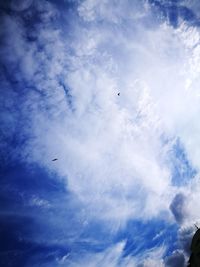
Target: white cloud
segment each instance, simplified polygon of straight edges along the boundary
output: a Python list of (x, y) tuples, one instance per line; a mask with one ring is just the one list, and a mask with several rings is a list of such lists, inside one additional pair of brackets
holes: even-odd
[(67, 257), (65, 264), (67, 263), (70, 267), (80, 266), (80, 265), (84, 267), (86, 266), (90, 267), (97, 266), (107, 267), (106, 266), (112, 267), (119, 266), (125, 266), (127, 267), (132, 266), (136, 266), (134, 260), (129, 257), (125, 258), (122, 258), (123, 249), (124, 245), (124, 242), (121, 242), (112, 247), (111, 247), (103, 252), (87, 254), (84, 254), (84, 256), (76, 261), (70, 261)]
[(166, 248), (163, 246), (159, 246), (161, 247), (155, 247), (157, 248), (150, 249), (145, 252), (145, 255), (142, 255), (141, 259), (140, 260), (141, 263), (137, 263), (136, 267), (155, 267), (157, 266), (162, 267), (166, 266), (164, 264), (163, 257)]
[(157, 247), (159, 248), (149, 250), (145, 255), (143, 255), (139, 258), (131, 256), (128, 256), (124, 257), (123, 255), (123, 251), (125, 243), (126, 242), (120, 242), (102, 252), (90, 253), (84, 253), (83, 257), (79, 258), (76, 260), (72, 258), (71, 258), (69, 254), (66, 258), (62, 258), (60, 261), (64, 265), (66, 264), (71, 267), (78, 266), (88, 266), (90, 267), (97, 266), (108, 267), (106, 266), (113, 267), (119, 266), (130, 267), (154, 267), (158, 266), (160, 267), (164, 267), (164, 262), (162, 259), (165, 249), (164, 247)]
[(51, 207), (51, 203), (50, 205), (49, 201), (46, 200), (38, 197), (34, 195), (30, 198), (28, 205), (29, 204), (31, 206), (36, 207), (34, 206), (44, 208), (49, 208)]
[(147, 16), (148, 12), (148, 5), (146, 0), (138, 1), (139, 0), (127, 1), (128, 0), (122, 1), (123, 0), (117, 1), (110, 1), (106, 0), (102, 1), (96, 0), (85, 0), (79, 5), (78, 10), (78, 12), (80, 16), (84, 20), (88, 22), (105, 21), (113, 23), (120, 24), (122, 23), (124, 19), (129, 20), (139, 20)]
[[(169, 168), (166, 162), (167, 152), (171, 144), (164, 145), (162, 139), (163, 135), (175, 136), (174, 126), (180, 118), (180, 109), (176, 104), (182, 89), (183, 82), (180, 69), (182, 63), (181, 54), (176, 53), (184, 44), (178, 44), (179, 37), (175, 30), (166, 25), (162, 25), (152, 30), (139, 22), (132, 31), (132, 20), (125, 22), (124, 26), (119, 23), (117, 32), (113, 26), (107, 28), (95, 24), (90, 27), (78, 26), (69, 44), (62, 38), (58, 29), (52, 29), (49, 23), (56, 13), (48, 6), (47, 11), (42, 13), (45, 19), (42, 26), (37, 26), (37, 41), (32, 44), (26, 43), (22, 34), (15, 33), (22, 44), (20, 56), (22, 62), (21, 67), (21, 73), (25, 79), (34, 84), (43, 97), (32, 91), (27, 95), (24, 111), (31, 110), (32, 128), (35, 138), (28, 149), (30, 155), (51, 169), (55, 169), (62, 177), (66, 177), (69, 188), (83, 201), (93, 216), (110, 220), (119, 220), (123, 222), (130, 218), (148, 218), (158, 215), (160, 211), (168, 209), (173, 193), (170, 183), (171, 176)], [(117, 10), (121, 17), (125, 17), (128, 5), (120, 3), (124, 8)], [(74, 112), (70, 112), (66, 93), (71, 95)], [(50, 160), (55, 155), (60, 159), (54, 166)], [(125, 25), (130, 32), (128, 36), (122, 31)], [(92, 2), (91, 9), (97, 8), (96, 2)], [(67, 67), (70, 63), (73, 71), (69, 71)], [(67, 88), (68, 92), (64, 92), (63, 85)], [(12, 50), (12, 38), (9, 46)], [(71, 48), (74, 53), (69, 53)], [(119, 98), (117, 92), (121, 93)], [(43, 50), (38, 49), (42, 46)]]

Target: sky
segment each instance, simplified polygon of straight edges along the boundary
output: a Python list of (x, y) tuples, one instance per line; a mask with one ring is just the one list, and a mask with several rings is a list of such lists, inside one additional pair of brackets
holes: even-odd
[(191, 239), (195, 231), (194, 223), (200, 226), (200, 125), (199, 121), (200, 111), (200, 2), (196, 0), (20, 0), (0, 0), (0, 152), (0, 237), (0, 267), (154, 267), (186, 267), (190, 251)]

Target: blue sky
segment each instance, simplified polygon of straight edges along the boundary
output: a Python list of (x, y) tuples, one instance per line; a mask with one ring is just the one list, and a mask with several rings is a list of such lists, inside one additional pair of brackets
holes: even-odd
[(199, 28), (200, 6), (199, 1), (108, 0), (72, 0), (64, 1), (10, 0), (0, 2), (1, 37), (0, 48), (1, 129), (0, 142), (1, 151), (0, 222), (1, 226), (0, 259), (0, 266), (34, 267), (85, 266), (126, 267), (185, 266), (188, 259), (191, 238), (195, 230), (194, 223), (199, 223), (199, 215), (200, 206), (198, 202), (200, 191), (199, 181), (200, 155), (198, 148), (200, 142), (199, 109), (200, 35)]

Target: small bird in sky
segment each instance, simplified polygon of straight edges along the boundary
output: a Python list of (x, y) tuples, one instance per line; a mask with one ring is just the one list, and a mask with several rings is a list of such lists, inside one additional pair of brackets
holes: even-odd
[(55, 158), (53, 159), (51, 160), (53, 161), (57, 161), (59, 159)]
[(119, 91), (118, 96), (120, 96), (120, 92)]

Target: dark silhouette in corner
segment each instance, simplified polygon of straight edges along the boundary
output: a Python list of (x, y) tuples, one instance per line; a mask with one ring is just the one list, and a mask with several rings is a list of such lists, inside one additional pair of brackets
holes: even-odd
[(191, 245), (190, 250), (191, 248), (191, 255), (189, 259), (188, 266), (189, 267), (200, 267), (200, 229), (195, 225), (197, 229), (197, 230), (194, 235), (192, 239)]

